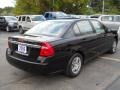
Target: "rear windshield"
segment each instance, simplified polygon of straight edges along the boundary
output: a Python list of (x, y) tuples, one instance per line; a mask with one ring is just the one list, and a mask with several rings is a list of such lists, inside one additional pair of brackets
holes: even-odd
[(5, 22), (5, 19), (1, 17), (0, 18), (0, 22)]
[(25, 33), (25, 34), (30, 35), (47, 35), (50, 36), (48, 35), (53, 36), (58, 36), (62, 34), (70, 25), (70, 23), (66, 22), (50, 21), (47, 21), (43, 22), (34, 27)]

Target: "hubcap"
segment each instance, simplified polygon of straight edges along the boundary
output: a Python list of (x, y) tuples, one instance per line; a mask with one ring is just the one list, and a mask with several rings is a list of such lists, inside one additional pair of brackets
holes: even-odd
[(72, 67), (72, 72), (75, 74), (79, 73), (79, 72), (81, 68), (81, 61), (80, 57), (75, 57), (72, 63), (71, 69)]
[(113, 52), (116, 52), (117, 45), (115, 41), (113, 43)]

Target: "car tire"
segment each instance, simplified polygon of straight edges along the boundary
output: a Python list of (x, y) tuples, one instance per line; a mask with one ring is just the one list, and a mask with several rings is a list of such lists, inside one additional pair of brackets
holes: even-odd
[(20, 34), (23, 34), (24, 32), (22, 27), (20, 25), (19, 30)]
[(8, 32), (10, 32), (10, 27), (8, 25), (6, 28), (7, 33)]
[(82, 55), (78, 53), (77, 53), (73, 55), (70, 59), (67, 66), (65, 73), (67, 76), (73, 78), (79, 75), (82, 67), (83, 61)]
[(112, 54), (116, 53), (117, 49), (117, 42), (118, 41), (114, 40), (112, 46), (111, 50), (110, 48), (110, 53)]

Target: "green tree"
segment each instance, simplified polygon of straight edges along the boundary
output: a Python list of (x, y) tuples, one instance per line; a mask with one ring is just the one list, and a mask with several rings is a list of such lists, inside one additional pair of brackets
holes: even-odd
[[(118, 14), (120, 9), (118, 9), (119, 5), (120, 5), (120, 1), (118, 0), (104, 0), (105, 3), (104, 7), (105, 5), (105, 14)], [(103, 0), (92, 0), (91, 2), (91, 6), (93, 9), (95, 13), (102, 13), (103, 1)]]
[(13, 15), (13, 7), (6, 7), (4, 8), (0, 8), (0, 15)]
[(88, 0), (54, 0), (54, 5), (53, 2), (50, 0), (16, 0), (16, 5), (14, 11), (14, 13), (18, 15), (21, 14), (40, 14), (45, 12), (46, 11), (52, 11), (54, 8), (54, 11), (65, 11), (67, 13), (82, 14), (84, 14), (84, 11), (88, 8), (86, 8)]
[[(88, 14), (101, 13), (102, 11), (102, 0), (16, 0), (16, 5), (14, 11), (14, 12), (16, 15), (25, 14), (41, 14), (47, 11), (63, 11), (67, 13), (78, 14)], [(119, 14), (120, 12), (120, 1), (118, 0), (105, 0), (105, 13), (108, 14)], [(90, 7), (87, 7), (88, 4)], [(92, 4), (89, 5), (89, 3), (90, 3)]]

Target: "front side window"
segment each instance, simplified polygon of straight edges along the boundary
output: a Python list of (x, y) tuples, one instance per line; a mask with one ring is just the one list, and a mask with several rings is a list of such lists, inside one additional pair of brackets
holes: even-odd
[(49, 18), (49, 13), (46, 13), (45, 16), (45, 18)]
[(94, 28), (96, 31), (96, 33), (105, 33), (105, 28), (104, 27), (100, 22), (96, 21), (91, 21), (92, 25), (93, 23)]
[(26, 17), (24, 15), (22, 18), (22, 21), (25, 21), (26, 19)]
[(93, 33), (93, 31), (92, 27), (89, 22), (90, 21), (81, 21), (77, 23), (78, 26), (80, 30), (81, 35), (82, 34), (88, 34)]
[(18, 21), (21, 21), (21, 17), (22, 16), (18, 17)]
[(113, 21), (113, 16), (103, 16), (101, 19), (101, 21)]

